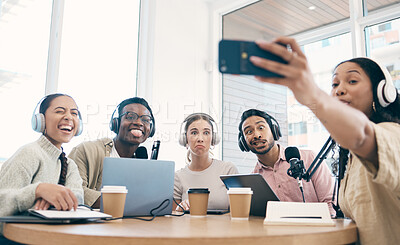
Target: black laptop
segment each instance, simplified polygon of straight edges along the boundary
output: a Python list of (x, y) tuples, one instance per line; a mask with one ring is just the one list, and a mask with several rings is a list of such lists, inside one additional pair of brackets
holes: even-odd
[(257, 174), (237, 174), (235, 175), (221, 175), (220, 178), (224, 183), (227, 189), (231, 188), (246, 187), (250, 187), (253, 192), (251, 204), (250, 215), (261, 216), (265, 217), (266, 213), (266, 206), (268, 201), (279, 201), (279, 199), (262, 176), (263, 175)]

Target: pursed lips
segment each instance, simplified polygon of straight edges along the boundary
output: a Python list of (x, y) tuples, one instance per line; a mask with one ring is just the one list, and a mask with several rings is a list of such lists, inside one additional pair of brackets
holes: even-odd
[(350, 102), (345, 100), (340, 99), (341, 102), (346, 104), (350, 104)]

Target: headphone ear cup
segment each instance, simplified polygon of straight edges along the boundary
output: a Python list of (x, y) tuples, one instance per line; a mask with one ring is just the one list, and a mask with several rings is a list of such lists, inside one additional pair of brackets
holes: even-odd
[(179, 144), (182, 146), (186, 147), (187, 142), (186, 135), (185, 133), (181, 133), (179, 139)]
[(281, 135), (281, 134), (279, 126), (275, 125), (273, 125), (273, 136), (275, 141), (278, 141), (280, 139)]
[(151, 128), (150, 132), (149, 137), (153, 137), (155, 133), (155, 127), (154, 123), (151, 124)]
[(119, 122), (118, 118), (112, 118), (110, 122), (110, 130), (117, 134), (118, 134), (119, 128)]
[(380, 104), (382, 107), (386, 107), (390, 104), (396, 100), (397, 94), (397, 90), (392, 83), (389, 82), (389, 83), (385, 80), (381, 80), (377, 87), (377, 94), (378, 100)]
[(215, 132), (213, 133), (212, 134), (212, 138), (211, 145), (214, 146), (220, 143), (221, 139), (219, 135)]
[(75, 136), (78, 136), (82, 134), (83, 130), (83, 123), (80, 117), (79, 122), (78, 129), (75, 134)]
[(38, 113), (33, 115), (31, 121), (32, 129), (37, 132), (42, 133), (44, 133), (45, 129), (45, 118), (43, 114), (42, 113)]
[(240, 131), (238, 139), (238, 143), (240, 150), (244, 152), (248, 152), (249, 150), (249, 148), (241, 132)]

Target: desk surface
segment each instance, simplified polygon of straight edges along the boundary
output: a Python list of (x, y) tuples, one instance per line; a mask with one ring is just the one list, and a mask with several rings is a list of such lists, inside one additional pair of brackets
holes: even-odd
[(158, 217), (151, 222), (131, 219), (127, 219), (100, 223), (65, 225), (21, 224), (5, 224), (4, 234), (7, 238), (21, 243), (38, 244), (56, 244), (62, 242), (62, 244), (132, 244), (136, 243), (145, 244), (175, 244), (185, 242), (189, 244), (252, 244), (321, 244), (322, 240), (324, 245), (354, 243), (357, 239), (357, 229), (355, 223), (349, 220), (335, 220), (337, 226), (331, 227), (301, 226), (277, 226), (263, 225), (263, 217), (252, 217), (247, 221), (231, 221), (229, 213), (224, 215), (209, 215), (205, 218), (194, 218), (187, 215), (180, 217)]

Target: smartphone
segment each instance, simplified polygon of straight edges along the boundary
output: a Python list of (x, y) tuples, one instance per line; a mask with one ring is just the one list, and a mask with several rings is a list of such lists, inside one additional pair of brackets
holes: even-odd
[[(283, 77), (283, 76), (266, 70), (258, 67), (254, 65), (249, 59), (252, 56), (256, 56), (271, 60), (285, 64), (288, 63), (280, 57), (262, 49), (258, 47), (255, 42), (232, 40), (221, 40), (219, 43), (219, 70), (221, 73), (232, 74), (254, 75), (258, 76), (269, 77)], [(280, 44), (284, 46), (286, 45)]]

